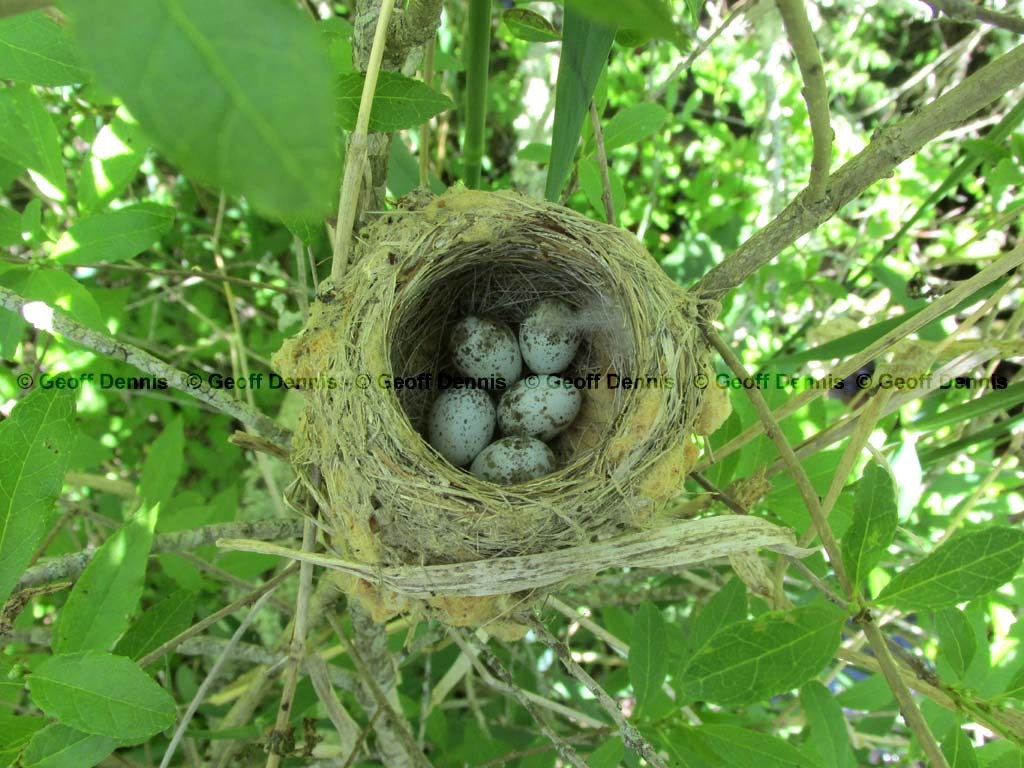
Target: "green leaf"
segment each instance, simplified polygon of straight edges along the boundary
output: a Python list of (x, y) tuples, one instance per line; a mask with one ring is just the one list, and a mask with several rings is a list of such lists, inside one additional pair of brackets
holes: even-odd
[(1003, 527), (992, 527), (981, 530), (958, 533), (924, 559), (900, 573), (882, 590), (877, 599), (879, 603), (892, 605), (908, 610), (938, 609), (986, 595), (1011, 579), (1020, 567), (1024, 553), (1024, 531)]
[(625, 755), (625, 748), (621, 739), (614, 738), (607, 741), (591, 753), (587, 758), (587, 764), (589, 768), (619, 768)]
[(700, 651), (720, 629), (726, 626), (742, 622), (747, 618), (747, 592), (745, 584), (738, 578), (731, 578), (723, 586), (704, 606), (693, 625), (690, 635), (690, 647), (694, 653)]
[(638, 48), (646, 44), (651, 40), (651, 36), (640, 30), (625, 28), (618, 28), (615, 37), (615, 43), (625, 48)]
[(961, 145), (967, 152), (971, 156), (984, 162), (994, 165), (1003, 159), (1011, 157), (1009, 149), (1002, 144), (998, 142), (987, 139), (963, 139)]
[(0, 18), (0, 79), (28, 83), (43, 86), (59, 86), (86, 82), (89, 78), (88, 71), (81, 66), (78, 54), (64, 27), (42, 10)]
[(12, 766), (34, 734), (46, 726), (47, 722), (46, 718), (35, 716), (15, 715), (6, 711), (0, 711), (0, 766)]
[(167, 425), (151, 446), (142, 471), (139, 487), (141, 497), (147, 504), (154, 505), (168, 501), (184, 467), (184, 441), (183, 422), (179, 416)]
[(791, 745), (773, 736), (730, 725), (712, 725), (708, 724), (691, 730), (693, 734), (721, 759), (721, 765), (733, 767), (770, 768), (821, 768)]
[[(451, 99), (419, 81), (396, 72), (381, 72), (376, 87), (371, 111), (369, 132), (387, 132), (417, 127), (433, 116), (455, 106)], [(353, 130), (356, 124), (365, 76), (359, 72), (342, 76), (338, 81), (337, 98), (339, 121), (344, 129)]]
[(802, 687), (800, 693), (801, 702), (810, 732), (808, 742), (822, 759), (823, 763), (831, 768), (857, 768), (857, 762), (850, 742), (848, 729), (842, 709), (827, 688), (817, 681), (811, 681)]
[(559, 33), (551, 23), (544, 16), (532, 10), (521, 8), (510, 8), (503, 13), (502, 18), (510, 33), (516, 38), (530, 42), (548, 42), (557, 41), (560, 37)]
[(21, 768), (83, 768), (96, 765), (114, 751), (118, 744), (117, 740), (109, 736), (92, 735), (55, 723), (36, 733), (23, 754), (20, 764)]
[(971, 740), (964, 730), (957, 725), (952, 730), (942, 741), (941, 750), (950, 768), (977, 768), (978, 764)]
[(565, 9), (563, 24), (562, 48), (556, 85), (555, 105), (552, 132), (552, 148), (544, 196), (550, 201), (557, 201), (574, 161), (583, 123), (614, 38), (615, 28), (594, 24), (570, 6)]
[(134, 660), (138, 660), (167, 641), (181, 633), (190, 626), (195, 610), (196, 600), (193, 594), (184, 590), (177, 590), (143, 613), (131, 626), (117, 644), (114, 650), (116, 654), (126, 656)]
[(842, 692), (836, 697), (839, 704), (844, 708), (860, 710), (867, 712), (876, 712), (890, 707), (895, 701), (893, 693), (887, 682), (881, 674), (876, 674), (860, 680)]
[(920, 432), (930, 432), (949, 425), (965, 423), (983, 415), (999, 413), (1024, 402), (1024, 382), (1018, 382), (1005, 389), (993, 391), (979, 398), (973, 399), (911, 423), (910, 428)]
[(42, 230), (42, 203), (41, 199), (37, 197), (33, 197), (25, 206), (21, 215), (21, 226), (23, 241), (34, 244), (41, 242), (44, 238)]
[(152, 140), (187, 173), (231, 192), (245, 195), (256, 209), (279, 216), (313, 216), (326, 214), (339, 179), (335, 109), (332, 102), (332, 74), (325, 43), (313, 22), (292, 4), (275, 0), (149, 0), (65, 0), (63, 8), (73, 21), (79, 48), (102, 82), (122, 99)]
[(938, 652), (952, 667), (958, 678), (962, 679), (974, 656), (977, 643), (974, 629), (964, 612), (954, 607), (951, 607), (938, 612), (935, 617), (935, 626), (939, 641)]
[(75, 397), (70, 391), (37, 389), (26, 396), (12, 411), (10, 417), (0, 423), (0, 606), (5, 602), (55, 519), (54, 504), (60, 492), (77, 436), (74, 422), (75, 412)]
[(176, 712), (174, 699), (135, 663), (124, 657), (93, 651), (54, 656), (42, 661), (28, 678), (28, 686), (33, 703), (43, 711), (63, 724), (88, 734), (113, 737), (122, 742), (143, 740), (167, 728), (174, 722)]
[(868, 574), (880, 561), (893, 541), (898, 523), (897, 503), (892, 478), (888, 471), (877, 463), (871, 462), (866, 466), (863, 477), (857, 486), (854, 501), (853, 521), (842, 539), (842, 558), (844, 567), (851, 582), (859, 588)]
[(102, 333), (107, 333), (100, 308), (86, 286), (62, 270), (52, 269), (38, 269), (31, 272), (24, 284), (19, 289), (20, 294), (27, 299), (44, 302), (50, 306), (59, 308), (65, 311), (73, 318), (89, 328)]
[(15, 211), (6, 207), (0, 206), (0, 247), (8, 247), (22, 244), (22, 235), (21, 216)]
[[(641, 141), (657, 132), (668, 118), (668, 112), (661, 105), (651, 102), (641, 102), (629, 106), (616, 113), (603, 127), (603, 141), (606, 152)], [(596, 141), (592, 136), (587, 142), (584, 154), (592, 154), (596, 149)]]
[(318, 22), (317, 26), (327, 43), (329, 60), (335, 74), (344, 74), (353, 70), (352, 51), (351, 41), (353, 28), (351, 23), (344, 18), (335, 16)]
[(1024, 700), (1024, 664), (1016, 670), (1006, 688), (1001, 695), (1001, 697), (1010, 697)]
[(174, 208), (148, 203), (144, 203), (118, 210), (96, 214), (79, 221), (60, 237), (52, 254), (52, 258), (64, 265), (88, 265), (100, 262), (115, 262), (133, 258), (147, 249), (171, 228), (175, 215)]
[[(413, 156), (405, 142), (396, 135), (391, 142), (390, 159), (388, 165), (387, 187), (389, 192), (396, 197), (401, 197), (419, 187), (419, 167), (417, 158)], [(435, 172), (431, 169), (428, 178), (428, 188), (436, 194), (444, 193), (445, 187)], [(317, 222), (318, 229), (323, 230), (323, 222)]]
[(1002, 742), (1007, 744), (1005, 751), (1001, 754), (987, 762), (982, 764), (987, 768), (1024, 768), (1024, 748), (1013, 745), (1006, 742)]
[(665, 622), (659, 609), (651, 601), (644, 601), (637, 610), (631, 639), (629, 657), (629, 674), (639, 707), (647, 707), (660, 690), (667, 672), (666, 633)]
[(695, 25), (698, 23), (705, 1), (706, 0), (686, 0), (686, 6), (689, 14), (690, 22)]
[(832, 658), (840, 642), (840, 632), (846, 613), (831, 604), (801, 607), (787, 612), (770, 612), (755, 619), (723, 627), (704, 647), (692, 657), (682, 676), (682, 687), (687, 701), (710, 701), (724, 706), (741, 705), (760, 700), (793, 689), (819, 673)]
[[(578, 166), (580, 186), (592, 207), (597, 211), (603, 220), (607, 220), (605, 206), (603, 200), (604, 188), (598, 161), (594, 159), (582, 159)], [(626, 206), (625, 193), (621, 177), (610, 173), (609, 178), (609, 184), (612, 196), (612, 206), (615, 211), (621, 210)]]
[(149, 140), (132, 116), (122, 106), (109, 123), (103, 126), (95, 137), (85, 158), (77, 188), (79, 205), (84, 214), (94, 213), (104, 207), (124, 191), (136, 176), (149, 146)]
[(689, 42), (680, 25), (674, 18), (670, 5), (666, 0), (621, 0), (615, 3), (593, 2), (593, 0), (565, 0), (566, 11), (573, 10), (605, 26), (624, 26), (644, 33), (655, 39), (670, 40), (681, 46), (686, 46)]
[(52, 640), (53, 651), (60, 654), (91, 650), (106, 651), (125, 630), (142, 594), (157, 512), (153, 508), (141, 510), (106, 540), (97, 551), (76, 583), (58, 617)]
[(548, 163), (551, 152), (551, 146), (547, 144), (535, 142), (531, 142), (518, 152), (517, 156), (519, 160), (524, 161), (535, 162), (543, 165)]
[(66, 193), (66, 180), (61, 156), (60, 141), (53, 121), (39, 98), (29, 85), (17, 85), (0, 88), (0, 125), (4, 126), (0, 134), (0, 156), (20, 167), (29, 170), (45, 194), (59, 201), (63, 200)]

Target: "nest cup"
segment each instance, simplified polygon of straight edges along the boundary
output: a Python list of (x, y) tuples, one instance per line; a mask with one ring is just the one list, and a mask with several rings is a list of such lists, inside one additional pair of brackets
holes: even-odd
[[(713, 374), (698, 329), (698, 316), (716, 311), (672, 282), (631, 233), (595, 222), (565, 208), (508, 192), (487, 193), (453, 188), (439, 198), (423, 193), (407, 199), (366, 229), (341, 284), (324, 283), (304, 329), (275, 355), (275, 368), (303, 390), (308, 403), (293, 441), (293, 463), (338, 553), (347, 560), (384, 567), (455, 563), (551, 553), (649, 528), (671, 519), (671, 508), (698, 453), (692, 434), (711, 432), (723, 413), (711, 414), (696, 380)], [(426, 442), (426, 421), (431, 402), (456, 374), (447, 351), (450, 328), (470, 312), (504, 320), (514, 328), (539, 300), (555, 296), (575, 308), (584, 340), (566, 375), (579, 386), (583, 404), (574, 425), (551, 443), (559, 468), (542, 478), (511, 486), (494, 485), (448, 463)], [(339, 576), (341, 586), (381, 620), (398, 612), (419, 610), (456, 626), (485, 626), (512, 637), (521, 629), (511, 613), (532, 595), (510, 589), (504, 595), (413, 597), (353, 576)]]

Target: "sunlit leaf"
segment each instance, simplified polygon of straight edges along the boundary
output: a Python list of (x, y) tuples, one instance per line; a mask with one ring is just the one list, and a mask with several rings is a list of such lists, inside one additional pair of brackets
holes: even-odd
[(54, 504), (60, 492), (77, 436), (74, 424), (75, 398), (71, 391), (40, 388), (27, 395), (13, 410), (9, 418), (0, 423), (0, 606), (4, 603), (55, 519)]
[(72, 19), (78, 45), (102, 83), (119, 95), (153, 141), (189, 174), (234, 193), (244, 194), (257, 209), (283, 217), (327, 214), (339, 176), (335, 111), (331, 100), (332, 74), (325, 43), (311, 20), (292, 4), (271, 0), (149, 0), (66, 0), (62, 7)]
[(878, 596), (878, 602), (911, 610), (942, 608), (988, 594), (1012, 578), (1019, 568), (1024, 557), (1024, 531), (1003, 527), (993, 527), (985, 529), (959, 533), (922, 560), (896, 575)]
[(51, 644), (56, 653), (65, 654), (89, 650), (108, 650), (127, 627), (141, 597), (157, 513), (154, 509), (142, 510), (107, 539), (95, 553), (59, 613)]
[(0, 18), (0, 79), (46, 86), (58, 86), (86, 82), (89, 78), (89, 72), (81, 65), (78, 53), (64, 27), (43, 10)]
[[(387, 132), (416, 127), (435, 115), (454, 107), (454, 103), (446, 96), (419, 81), (394, 72), (381, 72), (377, 84), (372, 105), (369, 128), (370, 132)], [(354, 72), (340, 78), (338, 88), (338, 103), (339, 117), (342, 127), (352, 130), (356, 125), (365, 76)]]

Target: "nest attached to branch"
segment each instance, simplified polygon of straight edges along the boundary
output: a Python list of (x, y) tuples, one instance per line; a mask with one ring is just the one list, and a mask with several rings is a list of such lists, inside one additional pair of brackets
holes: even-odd
[[(693, 435), (710, 433), (728, 415), (728, 400), (717, 388), (701, 389), (693, 383), (713, 374), (697, 321), (717, 311), (671, 281), (631, 233), (595, 222), (565, 208), (509, 192), (488, 193), (454, 188), (438, 198), (423, 193), (406, 199), (365, 230), (343, 282), (323, 285), (304, 329), (275, 355), (275, 368), (304, 389), (308, 404), (293, 441), (292, 461), (338, 556), (332, 560), (344, 589), (380, 619), (405, 611), (421, 611), (457, 626), (482, 626), (510, 637), (521, 631), (510, 612), (540, 590), (613, 565), (686, 564), (760, 546), (789, 547), (789, 533), (756, 519), (677, 521), (669, 510), (698, 454)], [(511, 487), (492, 484), (448, 463), (425, 440), (427, 412), (445, 376), (454, 373), (446, 347), (451, 326), (468, 313), (486, 314), (516, 326), (539, 299), (557, 297), (576, 309), (585, 337), (567, 376), (586, 382), (580, 416), (552, 445), (560, 467), (552, 474)]]

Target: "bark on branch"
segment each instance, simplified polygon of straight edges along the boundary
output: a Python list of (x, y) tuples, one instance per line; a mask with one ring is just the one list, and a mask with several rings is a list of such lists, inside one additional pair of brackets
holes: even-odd
[(261, 436), (278, 445), (287, 448), (290, 440), (290, 433), (268, 417), (244, 403), (225, 395), (224, 391), (211, 388), (203, 376), (194, 372), (181, 371), (143, 350), (104, 333), (95, 331), (75, 321), (61, 311), (48, 306), (45, 312), (25, 315), (26, 307), (36, 303), (0, 286), (0, 306), (22, 315), (36, 327), (47, 332), (60, 335), (112, 359), (126, 363), (154, 377), (165, 379), (169, 386), (179, 390), (244, 423)]
[(815, 203), (809, 190), (804, 190), (780, 214), (713, 269), (695, 287), (695, 291), (711, 298), (718, 298), (737, 286), (802, 236), (833, 216), (838, 210), (864, 192), (870, 185), (892, 173), (898, 165), (921, 149), (926, 144), (994, 102), (1010, 90), (1024, 81), (1024, 45), (1018, 47), (974, 73), (954, 88), (914, 114), (879, 131), (868, 147), (828, 178), (824, 198)]

